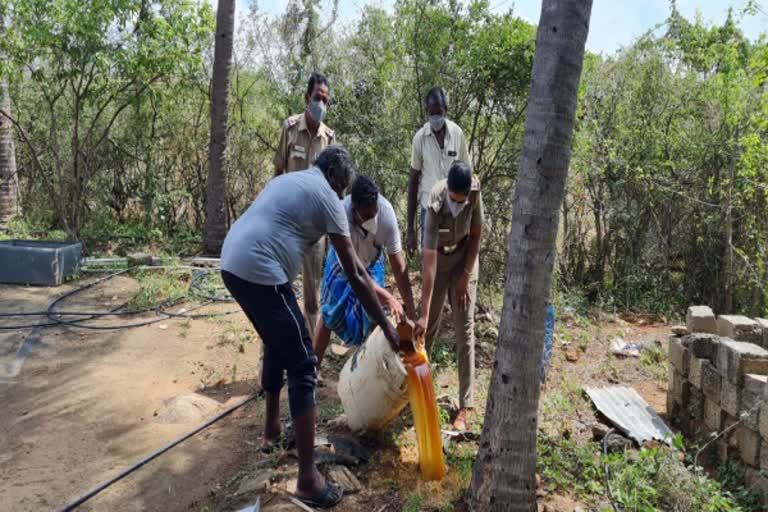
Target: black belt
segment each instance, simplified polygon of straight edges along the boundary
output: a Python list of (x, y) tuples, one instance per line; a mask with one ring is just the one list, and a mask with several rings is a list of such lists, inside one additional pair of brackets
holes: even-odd
[(440, 254), (447, 256), (452, 254), (463, 247), (466, 243), (468, 239), (468, 236), (466, 236), (460, 240), (456, 244), (439, 246), (437, 249)]

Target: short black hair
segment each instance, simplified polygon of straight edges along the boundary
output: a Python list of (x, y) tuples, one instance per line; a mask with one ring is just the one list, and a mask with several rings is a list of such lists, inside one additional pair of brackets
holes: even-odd
[(447, 181), (449, 191), (465, 195), (469, 195), (472, 184), (472, 172), (470, 166), (464, 162), (456, 159), (452, 164), (449, 171)]
[(340, 144), (333, 144), (326, 147), (315, 159), (314, 165), (321, 170), (332, 189), (340, 196), (349, 185), (352, 180), (355, 173), (354, 165), (350, 154), (344, 146)]
[(435, 86), (430, 89), (427, 93), (425, 97), (425, 106), (427, 105), (430, 99), (437, 101), (443, 108), (447, 110), (447, 103), (445, 93), (441, 87)]
[(377, 204), (379, 190), (375, 183), (368, 176), (359, 176), (354, 182), (351, 189), (351, 198), (353, 206), (357, 208), (368, 208)]
[(306, 95), (311, 96), (314, 90), (316, 85), (323, 84), (327, 86), (330, 91), (330, 86), (328, 81), (326, 77), (319, 73), (313, 72), (310, 77), (308, 82)]

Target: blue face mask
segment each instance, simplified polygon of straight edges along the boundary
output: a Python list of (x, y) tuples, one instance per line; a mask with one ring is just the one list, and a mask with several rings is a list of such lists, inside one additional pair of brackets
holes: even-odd
[(311, 101), (308, 106), (308, 110), (310, 114), (315, 121), (319, 123), (323, 121), (325, 117), (327, 109), (326, 104), (322, 101)]

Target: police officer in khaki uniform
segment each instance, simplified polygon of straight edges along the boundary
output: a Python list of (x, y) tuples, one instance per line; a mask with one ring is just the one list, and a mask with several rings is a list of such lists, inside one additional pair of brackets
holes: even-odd
[(450, 167), (455, 160), (460, 160), (472, 166), (467, 142), (463, 131), (457, 124), (446, 118), (447, 108), (445, 93), (440, 87), (432, 87), (425, 97), (425, 107), (430, 119), (418, 130), (413, 139), (410, 178), (408, 190), (406, 245), (408, 252), (412, 257), (417, 251), (417, 243), (415, 227), (415, 219), (417, 208), (420, 212), (420, 221), (423, 238), (424, 222), (432, 188), (437, 182), (446, 178)]
[(460, 410), (452, 425), (458, 430), (466, 430), (468, 417), (473, 406), (475, 359), (474, 311), (476, 299), (478, 272), (478, 259), (484, 214), (479, 181), (473, 177), (469, 165), (461, 161), (455, 161), (450, 168), (447, 178), (436, 183), (432, 189), (425, 217), (423, 236), (423, 281), (420, 317), (416, 324), (415, 336), (426, 335), (426, 348), (429, 353), (438, 332), (445, 298), (449, 296), (456, 339), (456, 347), (458, 355)]
[[(275, 176), (288, 172), (305, 170), (311, 167), (317, 155), (324, 149), (335, 142), (335, 135), (333, 130), (323, 123), (330, 98), (329, 84), (326, 77), (314, 72), (309, 80), (305, 97), (306, 108), (304, 112), (290, 117), (284, 122), (277, 151), (274, 158)], [(302, 273), (303, 277), (303, 293), (304, 311), (311, 337), (313, 337), (318, 320), (320, 289), (326, 245), (325, 238), (321, 238), (304, 256)]]

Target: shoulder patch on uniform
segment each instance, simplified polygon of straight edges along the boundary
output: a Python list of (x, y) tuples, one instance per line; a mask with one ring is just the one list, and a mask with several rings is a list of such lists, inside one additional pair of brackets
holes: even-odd
[(480, 191), (481, 187), (480, 182), (477, 178), (473, 178), (471, 186), (471, 191)]
[(435, 213), (439, 213), (443, 206), (443, 204), (447, 195), (447, 181), (448, 180), (444, 179), (437, 182), (433, 187), (430, 193), (429, 206)]
[(334, 139), (335, 137), (335, 131), (327, 127), (326, 132), (329, 139)]
[(298, 121), (296, 117), (292, 115), (292, 117), (287, 118), (284, 124), (284, 128), (289, 128), (295, 125)]

